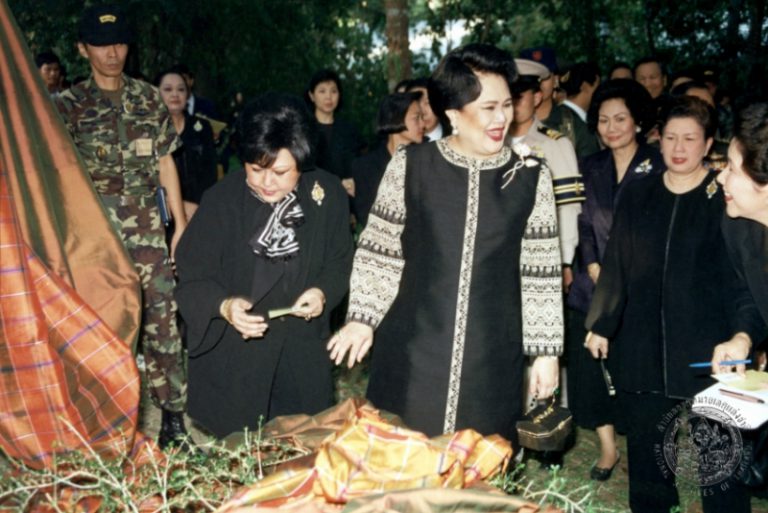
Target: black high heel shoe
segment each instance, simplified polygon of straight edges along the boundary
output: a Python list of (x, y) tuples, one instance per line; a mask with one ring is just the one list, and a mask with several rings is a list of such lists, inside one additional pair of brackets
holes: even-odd
[(594, 480), (601, 481), (607, 481), (611, 476), (613, 471), (616, 467), (620, 461), (621, 457), (620, 453), (617, 451), (617, 457), (615, 462), (610, 468), (606, 468), (598, 467), (596, 462), (592, 467), (590, 471), (590, 478)]

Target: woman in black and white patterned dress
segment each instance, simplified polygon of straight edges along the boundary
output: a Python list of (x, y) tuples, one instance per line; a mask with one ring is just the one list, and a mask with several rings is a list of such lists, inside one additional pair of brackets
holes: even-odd
[(509, 85), (518, 75), (511, 55), (491, 45), (471, 44), (447, 54), (430, 80), (429, 96), (435, 110), (450, 121), (454, 135), (438, 141), (399, 149), (386, 170), (355, 257), (347, 325), (328, 343), (331, 358), (338, 364), (346, 358), (350, 367), (361, 360), (376, 339), (372, 355), (368, 397), (376, 406), (400, 415), (406, 424), (431, 436), (471, 427), (483, 434), (497, 433), (516, 441), (515, 424), (523, 409), (523, 372), (526, 356), (535, 358), (530, 386), (539, 398), (550, 397), (556, 387), (563, 332), (560, 265), (555, 208), (550, 171), (524, 147), (514, 150), (503, 143), (512, 117), (512, 100)]

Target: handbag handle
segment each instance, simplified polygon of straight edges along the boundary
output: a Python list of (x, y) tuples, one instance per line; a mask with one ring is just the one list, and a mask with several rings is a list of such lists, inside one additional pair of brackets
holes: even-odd
[(531, 421), (535, 424), (540, 424), (543, 420), (554, 412), (554, 410), (556, 399), (556, 393), (553, 394), (547, 407), (543, 412), (535, 416)]

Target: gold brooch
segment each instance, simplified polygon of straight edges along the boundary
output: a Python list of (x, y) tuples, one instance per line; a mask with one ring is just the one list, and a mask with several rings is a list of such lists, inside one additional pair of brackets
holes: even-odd
[(713, 179), (709, 184), (706, 189), (706, 191), (708, 199), (710, 199), (714, 196), (718, 189), (718, 187), (715, 179)]
[(316, 180), (311, 192), (311, 196), (314, 201), (321, 207), (323, 200), (325, 197), (325, 192), (323, 188), (319, 184)]
[(200, 132), (203, 128), (203, 126), (199, 120), (198, 119), (194, 125), (193, 124), (193, 128), (196, 132)]

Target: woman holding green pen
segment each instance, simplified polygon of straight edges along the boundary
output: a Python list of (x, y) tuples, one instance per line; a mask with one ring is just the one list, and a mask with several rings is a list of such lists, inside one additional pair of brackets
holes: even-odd
[(334, 400), (330, 361), (326, 355), (324, 342), (329, 336), (329, 313), (346, 293), (354, 248), (348, 231), (349, 201), (339, 179), (326, 172), (312, 169), (313, 154), (311, 125), (301, 100), (274, 93), (259, 97), (239, 116), (240, 154), (245, 169), (231, 173), (206, 193), (177, 250), (178, 285), (175, 297), (188, 327), (189, 373), (189, 415), (219, 438), (244, 428), (258, 429), (260, 419), (295, 413), (314, 414), (332, 405)]

